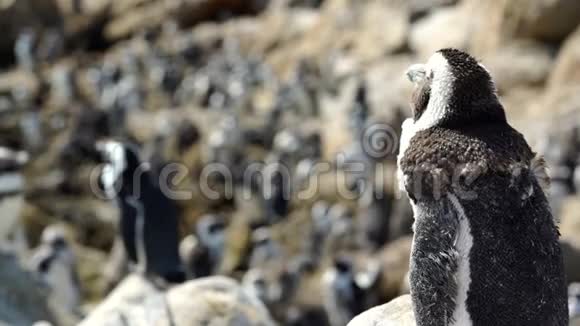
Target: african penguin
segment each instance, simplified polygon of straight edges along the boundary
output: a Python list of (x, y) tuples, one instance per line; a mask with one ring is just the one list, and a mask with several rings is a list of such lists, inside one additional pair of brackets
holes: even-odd
[(204, 277), (216, 274), (219, 270), (224, 255), (226, 236), (226, 221), (221, 215), (207, 214), (197, 222), (195, 235), (191, 234), (184, 238), (180, 244), (180, 255), (183, 262), (189, 278), (195, 278)]
[(411, 294), (417, 325), (568, 325), (565, 278), (561, 250), (558, 242), (559, 234), (544, 192), (532, 167), (535, 156), (522, 135), (508, 124), (503, 106), (499, 102), (493, 81), (488, 71), (467, 53), (453, 49), (444, 49), (435, 53), (426, 64), (412, 65), (406, 73), (415, 86), (412, 102), (413, 117), (404, 121), (398, 160), (398, 175), (401, 188), (409, 195), (414, 211), (414, 235), (410, 267)]
[(274, 260), (283, 260), (283, 249), (273, 236), (271, 230), (267, 227), (261, 227), (253, 231), (251, 238), (252, 250), (249, 260), (250, 267), (260, 267)]
[(81, 294), (77, 271), (76, 259), (75, 255), (66, 238), (65, 232), (63, 228), (57, 225), (52, 225), (43, 230), (39, 247), (35, 250), (30, 260), (30, 268), (39, 275), (42, 281), (46, 283), (50, 290), (51, 298), (57, 305), (73, 315), (78, 315), (81, 302)]
[(569, 297), (568, 301), (569, 309), (569, 313), (571, 318), (580, 318), (580, 283), (574, 283), (569, 286)]
[(100, 176), (100, 180), (107, 196), (116, 200), (121, 213), (119, 227), (124, 246), (130, 261), (137, 264), (139, 271), (149, 276), (159, 277), (170, 283), (179, 283), (185, 280), (185, 276), (180, 259), (178, 247), (179, 243), (178, 226), (178, 210), (174, 202), (168, 198), (157, 181), (164, 182), (163, 180), (155, 180), (147, 168), (146, 164), (142, 164), (135, 149), (130, 145), (112, 141), (97, 143), (98, 150), (103, 156), (105, 163)]
[(339, 256), (335, 258), (333, 265), (323, 274), (323, 295), (324, 307), (327, 313), (331, 326), (340, 326), (345, 325), (356, 316), (377, 303), (372, 296), (372, 291), (371, 287), (376, 284), (375, 282), (378, 278), (378, 274), (368, 275), (365, 273), (357, 273), (353, 262), (347, 257)]
[(28, 162), (28, 153), (11, 149), (6, 147), (0, 147), (0, 211), (2, 215), (0, 219), (0, 249), (16, 252), (18, 254), (23, 254), (27, 249), (27, 245), (24, 233), (24, 228), (20, 221), (20, 212), (24, 202), (23, 192), (24, 192), (25, 181), (21, 171), (22, 166)]

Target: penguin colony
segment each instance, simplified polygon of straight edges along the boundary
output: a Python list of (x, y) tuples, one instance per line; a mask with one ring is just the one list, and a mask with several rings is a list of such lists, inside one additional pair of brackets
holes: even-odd
[[(450, 58), (434, 59), (433, 67), (449, 66), (446, 79), (418, 65), (408, 72), (417, 85), (414, 119), (405, 122), (404, 137), (400, 174), (402, 181), (410, 169), (421, 176), (407, 188), (414, 202), (362, 187), (377, 171), (347, 175), (348, 192), (361, 196), (351, 203), (322, 192), (311, 202), (285, 197), (284, 171), (276, 170), (264, 181), (272, 190), (272, 196), (263, 197), (260, 181), (235, 190), (234, 199), (172, 202), (152, 181), (167, 162), (186, 160), (192, 170), (208, 162), (226, 165), (238, 188), (246, 166), (254, 162), (281, 163), (291, 168), (291, 188), (307, 183), (330, 141), (310, 121), (323, 125), (318, 99), (344, 92), (341, 78), (309, 61), (299, 65), (290, 81), (279, 81), (259, 58), (248, 58), (226, 39), (222, 49), (207, 52), (192, 40), (180, 39), (170, 27), (164, 36), (180, 44), (168, 53), (154, 42), (156, 31), (136, 37), (149, 47), (143, 52), (123, 51), (120, 61), (108, 57), (88, 67), (83, 63), (57, 67), (42, 84), (50, 84), (51, 98), (66, 109), (56, 111), (47, 124), (45, 115), (27, 107), (38, 103), (31, 93), (16, 93), (8, 101), (28, 113), (22, 119), (22, 142), (33, 155), (52, 141), (47, 135), (73, 120), (73, 130), (58, 154), (64, 176), (53, 188), (70, 196), (82, 191), (75, 182), (80, 165), (91, 159), (106, 163), (99, 182), (120, 214), (107, 269), (107, 290), (113, 289), (128, 273), (139, 273), (161, 287), (221, 273), (235, 278), (265, 303), (272, 316), (283, 325), (322, 325), (343, 326), (358, 313), (401, 294), (408, 264), (413, 210), (429, 217), (417, 220), (411, 278), (418, 281), (411, 287), (422, 324), (521, 324), (532, 325), (564, 313), (557, 254), (555, 230), (529, 167), (542, 165), (518, 134), (509, 128), (494, 96), (483, 96), (474, 90), (488, 90), (483, 69), (466, 55), (449, 51)], [(94, 219), (74, 210), (68, 214), (53, 213), (54, 217), (83, 231), (73, 237), (41, 235), (40, 230), (27, 230), (30, 243), (41, 237), (30, 264), (65, 309), (78, 316), (79, 296), (78, 265), (85, 257), (71, 255), (86, 244), (104, 253), (113, 241), (94, 247), (93, 235), (78, 221)], [(395, 172), (395, 157), (370, 157), (361, 144), (367, 128), (384, 108), (372, 106), (374, 91), (361, 77), (353, 87), (352, 98), (344, 100), (351, 137), (342, 148), (346, 162), (362, 162), (366, 167), (384, 159)], [(18, 175), (27, 155), (8, 149), (0, 151), (0, 204), (19, 203), (24, 182)], [(558, 187), (552, 203), (579, 189), (574, 173), (578, 144), (571, 138), (573, 146), (549, 159), (564, 170), (553, 180)], [(35, 36), (23, 34), (18, 49), (21, 67), (34, 71), (41, 60), (34, 56)], [(246, 99), (275, 84), (271, 108), (254, 108)], [(16, 219), (1, 219), (10, 231), (8, 248), (22, 248), (22, 231), (12, 227)], [(146, 124), (135, 126), (134, 118), (142, 116), (158, 121), (154, 135), (141, 135)], [(456, 160), (466, 164), (458, 172), (460, 190), (444, 178)], [(171, 114), (147, 116), (160, 108), (156, 99), (175, 109)], [(391, 107), (396, 112), (387, 125), (400, 126), (405, 110)], [(520, 308), (521, 313), (498, 315), (508, 303)], [(94, 141), (112, 137), (124, 142), (102, 142), (94, 152)], [(430, 291), (438, 297), (436, 306), (421, 295)], [(347, 173), (345, 162), (333, 162), (333, 169)], [(510, 172), (509, 193), (503, 188), (508, 182), (501, 178), (506, 170)], [(79, 76), (86, 72), (90, 85), (79, 85)], [(82, 96), (81, 87), (92, 87), (90, 99)], [(466, 118), (456, 107), (473, 107)], [(181, 120), (184, 106), (195, 113)], [(432, 284), (436, 280), (456, 279), (455, 283)], [(571, 298), (570, 314), (576, 313), (577, 304)], [(514, 271), (526, 280), (510, 277), (508, 271)], [(558, 149), (562, 143), (558, 140), (547, 149)], [(429, 236), (439, 227), (444, 236)], [(542, 277), (532, 288), (527, 287), (535, 277)], [(252, 199), (246, 200), (237, 192), (248, 192)], [(201, 213), (185, 206), (203, 206)], [(536, 301), (541, 292), (548, 303)], [(523, 247), (530, 257), (520, 259)], [(542, 292), (550, 281), (553, 291)], [(2, 139), (9, 146), (21, 142)], [(551, 257), (555, 263), (538, 263)], [(479, 303), (496, 300), (490, 307)], [(442, 216), (447, 223), (433, 223)], [(4, 157), (11, 161), (4, 170)], [(518, 223), (534, 219), (532, 225)], [(545, 256), (529, 254), (544, 251)], [(212, 180), (219, 187), (223, 180)], [(488, 273), (497, 279), (485, 279)]]

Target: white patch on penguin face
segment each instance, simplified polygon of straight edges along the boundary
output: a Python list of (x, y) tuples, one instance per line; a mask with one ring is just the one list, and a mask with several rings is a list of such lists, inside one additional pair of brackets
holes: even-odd
[(404, 176), (400, 164), (405, 152), (409, 145), (411, 138), (415, 135), (416, 131), (415, 132), (414, 122), (412, 118), (408, 118), (403, 122), (399, 148), (399, 153), (397, 157), (398, 168), (397, 169), (397, 177), (400, 191), (405, 191)]
[(400, 191), (405, 191), (404, 180), (404, 176), (400, 166), (400, 162), (407, 149), (412, 138), (418, 132), (432, 127), (438, 124), (444, 116), (453, 87), (454, 78), (452, 74), (447, 61), (441, 53), (438, 52), (431, 56), (426, 64), (413, 64), (406, 72), (408, 77), (416, 86), (420, 83), (427, 82), (431, 83), (431, 95), (427, 107), (419, 119), (415, 121), (411, 118), (405, 120), (402, 125), (402, 131), (399, 148), (399, 153), (397, 158), (398, 164), (397, 174)]
[(457, 231), (457, 237), (455, 241), (455, 247), (458, 253), (458, 268), (456, 276), (457, 284), (457, 296), (455, 300), (456, 305), (453, 315), (454, 322), (450, 325), (465, 326), (471, 326), (473, 323), (469, 313), (467, 310), (467, 299), (469, 288), (471, 283), (470, 270), (470, 252), (473, 245), (473, 239), (470, 228), (469, 221), (466, 216), (463, 208), (457, 197), (453, 194), (449, 194), (449, 198), (455, 210), (457, 211), (459, 219), (459, 228)]
[(441, 53), (438, 52), (431, 56), (427, 63), (424, 65), (426, 78), (431, 79), (425, 82), (431, 82), (431, 94), (428, 105), (425, 111), (418, 120), (414, 122), (415, 128), (415, 132), (433, 127), (439, 123), (448, 108), (448, 103), (453, 89), (454, 77), (447, 61)]
[(98, 150), (102, 153), (107, 163), (103, 167), (101, 173), (101, 180), (106, 194), (109, 198), (113, 198), (116, 193), (115, 184), (126, 168), (126, 164), (125, 149), (121, 143), (110, 141), (99, 143), (97, 145)]

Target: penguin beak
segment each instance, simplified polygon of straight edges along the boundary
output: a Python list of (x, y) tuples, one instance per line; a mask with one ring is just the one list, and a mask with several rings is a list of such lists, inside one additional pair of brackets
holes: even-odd
[(424, 79), (426, 75), (426, 69), (425, 65), (421, 64), (414, 64), (407, 69), (406, 74), (408, 78), (412, 83), (417, 84), (423, 80), (425, 80)]

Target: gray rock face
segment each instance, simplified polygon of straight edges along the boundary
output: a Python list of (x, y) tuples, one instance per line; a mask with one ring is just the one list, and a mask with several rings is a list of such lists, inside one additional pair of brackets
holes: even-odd
[(399, 297), (384, 305), (373, 308), (361, 314), (353, 319), (347, 326), (414, 326), (416, 325), (413, 312), (410, 295), (405, 295), (400, 297)]
[(480, 19), (478, 27), (472, 38), (473, 46), (481, 53), (487, 53), (492, 52), (503, 44), (508, 44), (513, 38), (526, 39), (533, 39), (546, 42), (560, 42), (573, 32), (580, 22), (580, 2), (573, 0), (514, 0), (482, 1), (472, 0), (467, 2), (471, 5), (473, 17)]
[(185, 326), (210, 325), (247, 325), (266, 326), (275, 325), (262, 303), (256, 298), (245, 292), (236, 281), (225, 277), (211, 277), (193, 281), (172, 289), (167, 294), (167, 302), (173, 317), (174, 325)]
[(519, 40), (511, 43), (501, 48), (491, 56), (484, 58), (485, 65), (493, 75), (498, 89), (502, 92), (518, 87), (529, 87), (542, 85), (548, 77), (553, 67), (554, 59), (551, 49), (547, 46), (538, 42)]
[(52, 320), (54, 319), (50, 311), (45, 293), (31, 274), (22, 269), (16, 259), (11, 255), (0, 253), (0, 325), (4, 324), (13, 326), (30, 325), (39, 320)]
[(200, 325), (249, 325), (266, 326), (275, 325), (266, 309), (258, 299), (246, 293), (235, 280), (224, 277), (213, 277), (194, 280), (164, 292), (156, 288), (146, 280), (138, 276), (130, 276), (118, 286), (102, 304), (79, 325), (84, 326), (117, 325), (195, 326)]
[[(580, 27), (565, 41), (556, 58), (553, 68), (548, 78), (543, 100), (532, 107), (532, 117), (541, 116), (546, 110), (546, 108), (550, 108), (550, 112), (557, 117), (566, 114), (574, 114), (577, 110), (580, 99)], [(567, 119), (565, 126), (569, 126), (571, 119)]]
[(470, 27), (471, 21), (466, 12), (464, 7), (459, 5), (454, 7), (444, 8), (434, 11), (424, 18), (418, 21), (413, 26), (409, 38), (409, 42), (411, 49), (418, 53), (420, 58), (427, 58), (434, 52), (442, 48), (451, 47), (462, 49), (467, 49), (470, 32)]

